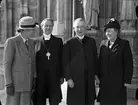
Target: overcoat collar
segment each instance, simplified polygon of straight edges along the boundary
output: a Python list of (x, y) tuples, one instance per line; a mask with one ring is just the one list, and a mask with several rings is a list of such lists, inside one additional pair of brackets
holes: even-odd
[(86, 43), (87, 37), (85, 34), (82, 40), (76, 36), (75, 37), (79, 42), (84, 44), (85, 41)]
[(118, 37), (117, 38), (112, 47), (110, 48), (112, 49), (117, 48), (119, 44), (121, 39)]
[[(115, 41), (110, 50), (114, 51), (113, 52), (118, 49), (118, 48), (120, 44), (121, 39), (118, 37), (117, 37), (116, 41)], [(109, 41), (110, 40), (106, 40), (105, 45), (107, 47), (109, 47), (109, 43), (108, 45)]]
[(23, 51), (28, 55), (29, 54), (29, 50), (32, 50), (30, 49), (31, 47), (31, 42), (29, 38), (28, 41), (28, 50), (27, 47), (26, 48), (25, 44), (23, 40), (19, 34), (17, 37), (17, 43), (20, 49), (22, 49), (22, 51)]

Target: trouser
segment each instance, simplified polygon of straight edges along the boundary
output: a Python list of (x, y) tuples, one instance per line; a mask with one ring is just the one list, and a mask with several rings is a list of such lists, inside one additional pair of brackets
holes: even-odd
[(45, 80), (37, 79), (36, 87), (36, 91), (34, 100), (33, 101), (34, 105), (46, 105), (46, 99), (50, 100), (49, 101), (50, 105), (58, 105), (61, 101), (61, 96), (62, 98), (61, 93), (61, 92), (60, 88), (56, 88), (56, 90), (54, 90), (54, 92), (50, 90), (51, 88), (49, 87), (51, 87), (49, 83), (49, 81)]
[(44, 86), (44, 88), (42, 85), (42, 88), (40, 84), (39, 87), (40, 85), (39, 89), (38, 86), (36, 92), (35, 96), (34, 105), (46, 105), (46, 101), (47, 103), (46, 99), (48, 99), (50, 104), (51, 105), (58, 105), (60, 101), (59, 100), (58, 94), (59, 95), (60, 94), (59, 91), (55, 91), (55, 93), (51, 95), (49, 92), (50, 92), (49, 88)]
[(27, 91), (25, 92), (15, 92), (14, 96), (11, 96), (7, 95), (6, 98), (6, 104), (4, 105), (32, 105), (29, 103), (31, 103), (30, 99), (31, 100), (30, 94), (31, 95), (30, 93), (32, 93)]

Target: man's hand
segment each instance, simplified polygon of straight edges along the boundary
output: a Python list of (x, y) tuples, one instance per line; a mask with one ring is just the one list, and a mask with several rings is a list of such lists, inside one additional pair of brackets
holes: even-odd
[(129, 87), (131, 85), (126, 83), (125, 82), (124, 86)]
[(67, 82), (69, 87), (72, 88), (74, 87), (74, 83), (72, 79), (69, 79)]
[(12, 84), (8, 84), (6, 87), (6, 91), (7, 95), (13, 96), (15, 91), (14, 89), (14, 85)]

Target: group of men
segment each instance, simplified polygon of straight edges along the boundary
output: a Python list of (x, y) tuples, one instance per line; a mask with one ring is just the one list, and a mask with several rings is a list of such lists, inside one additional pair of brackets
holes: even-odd
[[(131, 82), (133, 71), (133, 66), (132, 53), (128, 41), (120, 38), (119, 35), (120, 29), (120, 25), (118, 21), (113, 18), (104, 26), (104, 32), (108, 39), (101, 42), (99, 57), (98, 58), (96, 43), (94, 39), (86, 35), (86, 26), (85, 21), (81, 18), (75, 19), (73, 26), (75, 32), (75, 36), (66, 41), (63, 45), (62, 39), (52, 35), (53, 25), (54, 27), (54, 21), (49, 18), (43, 20), (40, 25), (43, 32), (41, 36), (37, 38), (33, 38), (35, 34), (35, 30), (38, 26), (33, 18), (29, 16), (24, 16), (19, 21), (19, 27), (17, 30), (16, 35), (7, 39), (5, 43), (4, 52), (4, 58), (3, 62), (5, 73), (6, 92), (7, 94), (6, 101), (6, 105), (29, 105), (33, 103), (33, 105), (46, 105), (46, 100), (48, 97), (50, 105), (58, 105), (61, 101), (62, 97), (61, 90), (61, 85), (65, 78), (67, 82), (68, 87), (67, 92), (67, 105), (94, 105), (94, 101), (95, 99), (99, 100), (101, 105), (126, 105), (127, 100), (126, 95), (126, 88)], [(97, 97), (96, 98), (95, 86), (95, 79), (101, 88)]]
[[(68, 87), (67, 92), (67, 105), (94, 105), (94, 100), (97, 98), (101, 105), (126, 105), (127, 100), (126, 93), (126, 88), (131, 82), (133, 71), (133, 61), (132, 54), (129, 43), (127, 40), (122, 39), (119, 37), (120, 29), (121, 28), (119, 23), (115, 18), (110, 19), (108, 23), (104, 27), (104, 31), (107, 38), (108, 39), (101, 42), (99, 55), (98, 57), (97, 51), (96, 42), (93, 38), (86, 35), (86, 26), (85, 21), (81, 18), (75, 19), (73, 26), (75, 32), (75, 36), (66, 41), (63, 45), (62, 39), (52, 35), (53, 25), (54, 27), (54, 21), (49, 18), (44, 19), (40, 24), (43, 34), (37, 38), (33, 38), (35, 34), (35, 30), (38, 26), (33, 18), (29, 16), (24, 16), (19, 21), (19, 27), (17, 31), (15, 36), (8, 38), (5, 43), (4, 52), (4, 58), (3, 62), (5, 73), (6, 92), (7, 94), (6, 101), (6, 105), (31, 105), (33, 102), (33, 105), (46, 105), (46, 99), (49, 98), (50, 105), (58, 105), (61, 101), (62, 97), (61, 90), (61, 85), (64, 81), (64, 77), (66, 79)], [(100, 89), (98, 96), (96, 96), (95, 87), (95, 79), (99, 85)], [(33, 99), (32, 96), (32, 90), (35, 89), (33, 92)]]
[[(24, 16), (26, 17), (22, 17), (19, 21), (19, 27), (17, 30), (16, 35), (7, 39), (5, 43), (4, 54), (4, 58), (3, 62), (5, 73), (6, 93), (7, 93), (6, 104), (7, 105), (29, 105), (32, 103), (31, 100), (32, 96), (34, 105), (46, 105), (46, 98), (49, 98), (50, 105), (58, 105), (58, 103), (60, 103), (62, 96), (61, 94), (60, 83), (63, 82), (62, 61), (62, 57), (63, 43), (61, 38), (58, 38), (52, 35), (52, 31), (54, 24), (53, 20), (48, 18), (44, 19), (41, 23), (41, 28), (43, 32), (43, 35), (38, 38), (34, 39), (35, 31), (38, 26), (33, 18), (29, 16)], [(35, 87), (35, 91), (33, 91), (33, 96), (32, 95), (32, 90), (34, 90)]]

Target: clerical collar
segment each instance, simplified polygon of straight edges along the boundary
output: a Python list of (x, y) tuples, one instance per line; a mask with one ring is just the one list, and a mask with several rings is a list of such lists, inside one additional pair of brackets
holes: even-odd
[(83, 36), (76, 35), (78, 38), (82, 40), (84, 38), (84, 34)]
[(44, 39), (45, 40), (50, 40), (51, 36), (51, 34), (48, 35), (44, 34), (43, 33)]
[(23, 40), (24, 44), (27, 40), (28, 42), (28, 39), (22, 38), (24, 37), (20, 34), (19, 34)]

